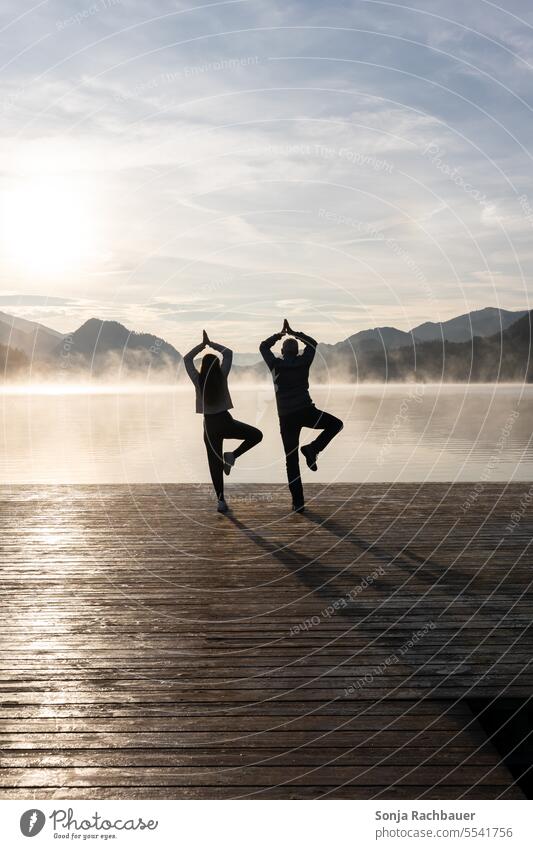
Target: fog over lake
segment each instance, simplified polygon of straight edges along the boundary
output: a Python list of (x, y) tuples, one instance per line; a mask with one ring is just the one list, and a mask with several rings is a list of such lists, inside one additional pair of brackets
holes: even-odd
[[(364, 385), (316, 387), (312, 393), (317, 405), (343, 418), (346, 428), (319, 459), (319, 473), (304, 472), (304, 480), (320, 482), (527, 480), (533, 479), (533, 453), (531, 439), (533, 416), (533, 386), (515, 385)], [(5, 387), (1, 393), (2, 427), (1, 479), (5, 483), (80, 483), (205, 482), (209, 480), (202, 434), (202, 417), (195, 414), (192, 386), (146, 389), (131, 387), (18, 387)], [(273, 390), (266, 386), (233, 388), (234, 416), (262, 428), (265, 440), (238, 462), (229, 482), (283, 482), (285, 471)], [(313, 437), (311, 431), (304, 431), (304, 443)]]

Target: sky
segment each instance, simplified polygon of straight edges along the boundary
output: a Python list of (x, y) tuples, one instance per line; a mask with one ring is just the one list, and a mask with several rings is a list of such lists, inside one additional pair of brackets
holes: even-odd
[(201, 329), (241, 351), (254, 350), (258, 341), (278, 329), (283, 318), (328, 343), (370, 326), (393, 325), (406, 330), (426, 320), (441, 320), (488, 305), (517, 310), (530, 307), (533, 258), (533, 6), (522, 0), (501, 5), (483, 0), (413, 0), (411, 5), (382, 0), (254, 2), (243, 0), (207, 3), (131, 0), (3, 0), (0, 21), (2, 64), (0, 76), (0, 309), (69, 332), (91, 316), (121, 321), (131, 329), (155, 333), (183, 351), (199, 340)]

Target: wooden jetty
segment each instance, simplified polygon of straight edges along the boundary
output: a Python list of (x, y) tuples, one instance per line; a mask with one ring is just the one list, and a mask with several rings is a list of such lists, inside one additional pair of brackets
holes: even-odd
[(533, 691), (532, 508), (524, 499), (529, 484), (402, 484), (309, 486), (307, 514), (289, 515), (285, 486), (229, 486), (232, 516), (216, 515), (208, 487), (171, 484), (122, 486), (6, 486), (0, 487), (2, 544), (1, 698), (1, 798), (37, 798), (296, 798), (446, 799), (523, 798), (523, 792), (469, 707), (471, 698), (528, 698)]

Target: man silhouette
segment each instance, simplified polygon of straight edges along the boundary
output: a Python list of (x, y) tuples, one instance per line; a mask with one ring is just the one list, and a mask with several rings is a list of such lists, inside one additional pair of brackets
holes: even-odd
[[(273, 335), (261, 343), (259, 350), (272, 375), (276, 392), (276, 400), (280, 424), (280, 430), (286, 458), (288, 482), (293, 502), (293, 509), (297, 512), (303, 512), (305, 504), (300, 472), (298, 449), (302, 426), (322, 431), (314, 441), (300, 448), (308, 466), (313, 471), (317, 470), (317, 456), (339, 432), (343, 426), (342, 421), (329, 413), (317, 409), (309, 395), (309, 370), (315, 356), (317, 343), (314, 339), (301, 332), (292, 331), (286, 318), (281, 332)], [(275, 356), (271, 349), (283, 336), (292, 337), (284, 339), (281, 357)], [(305, 345), (303, 352), (299, 354), (298, 339)]]

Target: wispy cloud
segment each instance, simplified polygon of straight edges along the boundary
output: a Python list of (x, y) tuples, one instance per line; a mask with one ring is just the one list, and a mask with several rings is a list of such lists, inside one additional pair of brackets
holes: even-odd
[(260, 335), (284, 308), (310, 322), (328, 342), (363, 326), (396, 323), (406, 328), (434, 315), (436, 298), (445, 317), (490, 303), (517, 309), (527, 304), (533, 263), (530, 226), (523, 197), (533, 205), (533, 171), (529, 148), (532, 100), (533, 30), (528, 2), (517, 0), (508, 11), (480, 1), (432, 0), (418, 10), (394, 3), (234, 2), (193, 6), (164, 0), (151, 7), (137, 0), (57, 0), (22, 11), (16, 0), (5, 0), (0, 25), (9, 44), (0, 78), (2, 188), (19, 179), (54, 173), (90, 184), (101, 237), (98, 247), (77, 266), (53, 275), (30, 275), (2, 260), (0, 278), (10, 294), (1, 303), (56, 316), (61, 330), (94, 312), (166, 335), (182, 349), (194, 337), (201, 322), (219, 326), (244, 348), (248, 336)]

